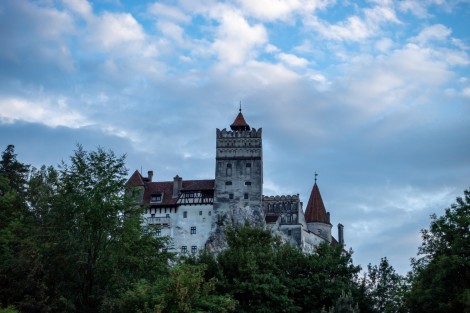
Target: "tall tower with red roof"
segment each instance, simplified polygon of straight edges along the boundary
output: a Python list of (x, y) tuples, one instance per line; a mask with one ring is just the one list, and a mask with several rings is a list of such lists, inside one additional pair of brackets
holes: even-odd
[(251, 128), (244, 118), (240, 108), (239, 112), (234, 121), (230, 126), (230, 130), (224, 129), (216, 129), (216, 156), (215, 177), (214, 200), (214, 210), (216, 215), (220, 216), (229, 211), (239, 209), (261, 210), (262, 202), (263, 167), (262, 150), (262, 129)]

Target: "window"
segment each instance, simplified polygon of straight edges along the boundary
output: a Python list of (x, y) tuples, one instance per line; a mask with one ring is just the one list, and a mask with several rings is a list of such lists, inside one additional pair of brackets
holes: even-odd
[(234, 197), (233, 193), (230, 193), (229, 195), (229, 199), (233, 199)]
[(244, 193), (244, 199), (248, 199), (249, 198), (248, 193)]
[(210, 212), (209, 210), (208, 215), (211, 216), (211, 211)]
[(196, 252), (197, 254), (197, 246), (192, 246), (191, 249), (191, 253), (195, 254)]
[(187, 246), (181, 246), (181, 253), (187, 253)]
[(232, 182), (231, 181), (227, 181), (226, 183), (225, 181), (225, 185), (232, 185)]
[(246, 175), (251, 175), (251, 163), (246, 163)]
[(249, 181), (245, 181), (245, 186), (251, 186), (251, 182)]
[(169, 218), (170, 216), (171, 215), (167, 213), (166, 216), (166, 218)]
[(161, 235), (161, 229), (159, 228), (158, 227), (155, 231), (155, 235), (156, 237), (160, 237)]
[(150, 198), (150, 202), (162, 202), (162, 195), (161, 193), (159, 194), (152, 194)]
[(203, 212), (201, 211), (199, 211), (199, 215), (201, 216)]
[(292, 234), (292, 232), (289, 228), (288, 232), (288, 236), (291, 236)]
[(196, 234), (196, 227), (194, 226), (192, 226), (190, 231), (191, 231), (192, 236), (194, 234)]
[(227, 164), (226, 171), (226, 176), (231, 176), (232, 174), (232, 166), (229, 162), (229, 164)]
[(188, 214), (187, 210), (186, 212), (185, 210), (183, 213), (183, 218), (187, 218)]

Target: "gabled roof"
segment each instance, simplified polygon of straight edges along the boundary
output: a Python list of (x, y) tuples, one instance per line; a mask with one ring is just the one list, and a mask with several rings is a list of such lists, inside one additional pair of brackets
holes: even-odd
[(136, 170), (129, 179), (126, 183), (126, 186), (144, 186), (144, 182), (142, 177), (139, 171), (137, 170)]
[[(162, 201), (157, 203), (152, 203), (152, 205), (165, 206), (173, 206), (177, 204), (178, 197), (173, 197), (173, 181), (168, 181), (166, 182), (152, 182), (146, 183), (143, 198), (143, 204), (150, 204), (150, 199), (151, 195), (163, 194)], [(182, 186), (181, 191), (214, 191), (214, 184), (215, 180), (182, 180)]]
[(245, 120), (243, 115), (241, 112), (241, 108), (240, 111), (233, 123), (230, 125), (231, 129), (235, 131), (238, 130), (250, 130), (250, 127)]
[(315, 182), (307, 205), (305, 215), (305, 219), (307, 223), (318, 222), (328, 224), (330, 224), (330, 222), (324, 205), (322, 199), (318, 186)]

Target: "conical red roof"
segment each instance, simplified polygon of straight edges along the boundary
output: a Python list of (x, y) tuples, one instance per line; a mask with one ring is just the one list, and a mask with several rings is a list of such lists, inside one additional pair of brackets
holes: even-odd
[(315, 181), (308, 203), (305, 214), (305, 219), (307, 223), (315, 222), (319, 222), (329, 224), (330, 222), (319, 190), (318, 186)]
[(250, 127), (245, 120), (243, 115), (240, 109), (240, 111), (233, 123), (230, 126), (232, 130), (250, 130)]

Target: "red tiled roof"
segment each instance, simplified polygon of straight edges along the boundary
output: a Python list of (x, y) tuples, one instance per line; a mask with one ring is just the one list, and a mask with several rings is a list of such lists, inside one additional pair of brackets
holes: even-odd
[(190, 191), (191, 190), (195, 190), (193, 191), (200, 190), (213, 190), (215, 185), (215, 180), (190, 180), (184, 181), (183, 179), (182, 186), (182, 190)]
[(240, 111), (233, 123), (230, 126), (232, 130), (250, 130), (250, 127), (245, 120), (243, 115)]
[(319, 222), (329, 224), (329, 219), (324, 205), (321, 196), (319, 189), (317, 184), (315, 183), (312, 190), (306, 209), (305, 215), (305, 219), (307, 223), (315, 222)]
[[(173, 197), (173, 181), (166, 182), (151, 182), (147, 183), (144, 193), (143, 200), (143, 204), (150, 204), (150, 196), (163, 193), (163, 197), (162, 201), (155, 204), (165, 206), (172, 206), (177, 204), (178, 197)], [(214, 186), (215, 180), (190, 180), (184, 181), (183, 179), (182, 184), (182, 191), (194, 191), (213, 190)]]
[(129, 179), (126, 183), (126, 186), (144, 186), (144, 182), (142, 177), (138, 170), (136, 170)]

